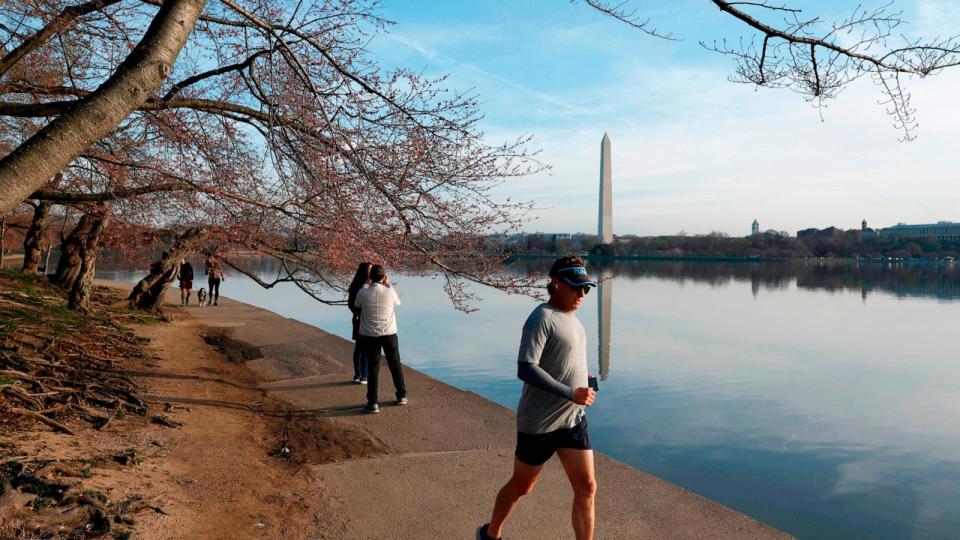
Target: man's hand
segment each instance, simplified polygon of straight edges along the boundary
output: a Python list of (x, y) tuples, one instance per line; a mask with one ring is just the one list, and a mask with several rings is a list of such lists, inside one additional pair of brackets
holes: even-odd
[(579, 387), (574, 390), (572, 402), (580, 405), (591, 406), (596, 396), (596, 392), (592, 389), (588, 387)]

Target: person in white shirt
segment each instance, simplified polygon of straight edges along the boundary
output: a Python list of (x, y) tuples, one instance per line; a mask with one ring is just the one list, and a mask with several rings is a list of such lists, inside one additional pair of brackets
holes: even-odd
[(367, 391), (367, 403), (363, 410), (368, 413), (379, 413), (378, 400), (378, 389), (380, 362), (380, 353), (382, 349), (395, 386), (397, 405), (407, 405), (407, 398), (398, 345), (395, 309), (401, 302), (394, 288), (390, 286), (388, 278), (382, 265), (373, 265), (370, 270), (370, 285), (359, 291), (354, 302), (355, 306), (360, 309), (361, 316), (359, 330), (359, 339), (367, 365), (368, 386)]

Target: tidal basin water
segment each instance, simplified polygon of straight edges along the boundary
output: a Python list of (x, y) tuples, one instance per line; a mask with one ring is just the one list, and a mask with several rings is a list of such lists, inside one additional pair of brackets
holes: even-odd
[[(593, 273), (607, 278), (603, 290), (590, 293), (578, 314), (588, 332), (591, 371), (602, 377), (600, 394), (588, 414), (595, 449), (805, 539), (959, 538), (960, 532), (960, 269), (951, 264), (823, 263), (729, 263), (642, 261), (590, 265)], [(514, 376), (521, 326), (536, 301), (482, 289), (478, 312), (466, 314), (454, 310), (437, 280), (420, 276), (393, 276), (403, 303), (397, 314), (403, 362), (444, 381), (515, 409), (522, 384)], [(314, 325), (349, 339), (350, 323), (346, 308), (314, 303), (292, 286), (263, 290), (251, 280), (233, 274), (222, 285), (222, 294)], [(511, 270), (524, 273), (548, 265), (550, 260), (524, 260)], [(102, 272), (100, 278), (133, 279), (138, 274)]]

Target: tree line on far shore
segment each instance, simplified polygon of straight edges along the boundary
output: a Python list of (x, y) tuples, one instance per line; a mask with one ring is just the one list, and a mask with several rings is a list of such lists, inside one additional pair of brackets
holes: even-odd
[(830, 229), (819, 234), (811, 234), (798, 238), (781, 231), (768, 231), (745, 237), (731, 237), (724, 233), (715, 232), (701, 235), (679, 235), (649, 237), (629, 236), (618, 236), (612, 244), (600, 244), (596, 235), (578, 234), (568, 238), (550, 234), (530, 234), (508, 245), (508, 251), (517, 254), (548, 255), (566, 253), (588, 253), (592, 255), (625, 256), (779, 258), (804, 257), (873, 258), (916, 258), (937, 259), (947, 257), (960, 257), (960, 241), (938, 241), (927, 238), (886, 238), (856, 230)]

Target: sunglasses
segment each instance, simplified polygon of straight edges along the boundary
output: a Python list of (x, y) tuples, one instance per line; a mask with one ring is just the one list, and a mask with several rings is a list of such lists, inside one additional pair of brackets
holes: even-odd
[(582, 286), (578, 286), (572, 285), (568, 283), (565, 281), (560, 281), (560, 283), (562, 283), (567, 286), (575, 290), (583, 290), (585, 296), (589, 294), (590, 290), (592, 287), (586, 285)]

